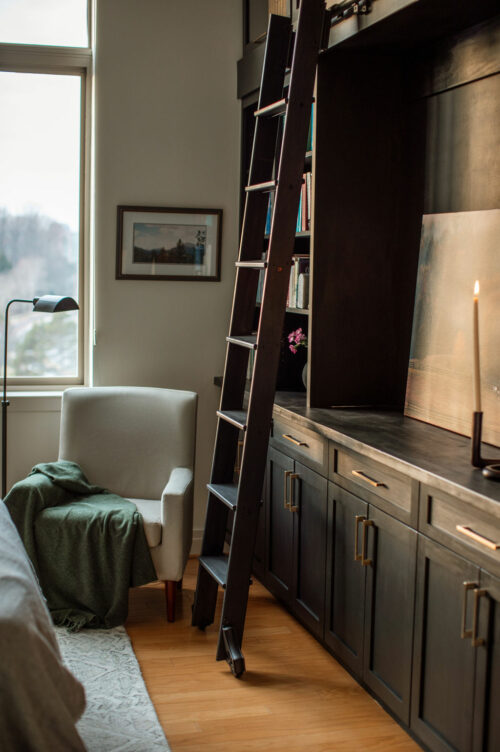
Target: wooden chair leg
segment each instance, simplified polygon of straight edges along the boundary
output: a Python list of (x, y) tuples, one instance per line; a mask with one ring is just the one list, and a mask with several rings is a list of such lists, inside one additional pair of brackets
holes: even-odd
[(167, 621), (170, 622), (175, 622), (175, 609), (176, 599), (177, 581), (165, 581), (165, 591), (166, 601)]

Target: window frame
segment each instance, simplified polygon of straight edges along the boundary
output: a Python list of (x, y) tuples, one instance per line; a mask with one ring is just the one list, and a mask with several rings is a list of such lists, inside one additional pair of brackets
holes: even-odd
[[(92, 92), (92, 48), (0, 43), (0, 72), (68, 75), (81, 77), (81, 106), (80, 155), (79, 258), (78, 269), (79, 273), (78, 296), (79, 309), (78, 324), (78, 374), (73, 377), (22, 377), (8, 376), (8, 392), (33, 391), (48, 391), (63, 390), (66, 386), (86, 384), (90, 383), (91, 369), (90, 333), (92, 329), (91, 314), (93, 297), (90, 283), (91, 259), (91, 154)], [(89, 22), (89, 38), (91, 26)]]

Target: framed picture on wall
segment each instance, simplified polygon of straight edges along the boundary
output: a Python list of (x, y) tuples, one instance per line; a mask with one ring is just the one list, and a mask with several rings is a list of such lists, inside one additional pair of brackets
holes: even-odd
[(220, 281), (221, 236), (222, 230), (222, 209), (167, 208), (163, 207), (117, 206), (117, 236), (116, 279), (198, 281)]

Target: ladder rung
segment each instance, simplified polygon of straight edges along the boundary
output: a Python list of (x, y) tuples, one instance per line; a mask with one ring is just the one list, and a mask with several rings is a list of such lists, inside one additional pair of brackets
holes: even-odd
[(268, 260), (250, 260), (246, 261), (239, 261), (235, 262), (236, 267), (242, 268), (255, 269), (263, 269), (267, 268), (268, 264)]
[(199, 556), (199, 563), (225, 590), (227, 582), (228, 557), (224, 555), (218, 556)]
[(227, 342), (241, 346), (253, 350), (257, 349), (257, 337), (256, 333), (251, 335), (247, 335), (227, 336), (226, 338)]
[(246, 186), (245, 191), (249, 193), (252, 192), (271, 192), (276, 190), (278, 182), (276, 179), (271, 181), (265, 182), (252, 185)]
[(235, 484), (207, 484), (208, 491), (215, 496), (233, 511), (235, 511), (237, 507), (238, 486)]
[(218, 410), (217, 414), (219, 417), (237, 427), (241, 430), (245, 431), (247, 426), (247, 415), (246, 411), (239, 411), (234, 410), (230, 411), (224, 411)]
[(261, 108), (256, 110), (254, 113), (254, 117), (273, 117), (281, 114), (285, 112), (287, 107), (288, 101), (287, 97), (282, 99)]

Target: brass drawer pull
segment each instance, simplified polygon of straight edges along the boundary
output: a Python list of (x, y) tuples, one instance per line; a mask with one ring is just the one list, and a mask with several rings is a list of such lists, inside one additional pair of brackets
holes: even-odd
[(497, 550), (500, 548), (500, 544), (496, 543), (472, 530), (470, 527), (463, 525), (456, 525), (456, 530), (462, 534), (470, 538), (476, 542), (492, 550)]
[(480, 598), (487, 595), (487, 590), (477, 588), (474, 591), (473, 621), (472, 630), (471, 640), (473, 648), (479, 647), (485, 645), (485, 639), (478, 637), (479, 604)]
[(368, 535), (367, 531), (368, 527), (374, 527), (374, 522), (368, 519), (364, 519), (362, 525), (363, 529), (362, 546), (362, 558), (361, 560), (362, 566), (367, 566), (372, 565), (373, 561), (372, 559), (367, 558), (367, 551)]
[(300, 475), (297, 473), (291, 473), (289, 477), (290, 477), (290, 504), (289, 508), (291, 512), (299, 512), (299, 505), (295, 499), (295, 485), (294, 481), (300, 479)]
[(359, 523), (367, 519), (362, 515), (357, 515), (355, 518), (355, 523), (354, 546), (354, 561), (362, 561), (362, 555), (358, 553), (358, 529)]
[(386, 487), (385, 483), (374, 480), (368, 476), (362, 471), (356, 470), (352, 470), (351, 472), (355, 477), (359, 478), (364, 481), (370, 485), (374, 487)]
[(290, 510), (291, 504), (288, 498), (288, 478), (292, 475), (292, 471), (284, 471), (284, 508), (288, 510)]
[(282, 434), (282, 437), (297, 446), (301, 446), (308, 447), (308, 444), (304, 442), (300, 441), (296, 439), (292, 436), (288, 434)]
[(467, 603), (467, 594), (469, 590), (472, 590), (478, 587), (477, 583), (473, 582), (464, 582), (463, 585), (464, 589), (463, 598), (462, 619), (461, 632), (461, 638), (464, 639), (473, 637), (473, 630), (466, 627)]

